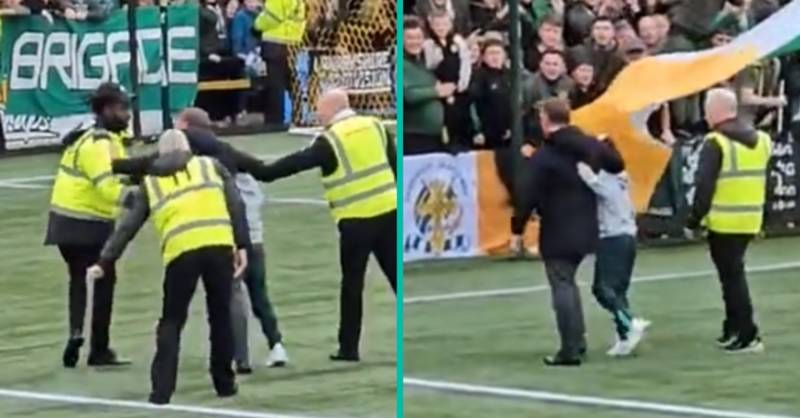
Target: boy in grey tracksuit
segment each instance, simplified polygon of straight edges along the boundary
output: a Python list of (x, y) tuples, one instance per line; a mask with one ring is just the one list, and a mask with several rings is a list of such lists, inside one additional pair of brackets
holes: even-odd
[(260, 322), (261, 328), (268, 342), (271, 351), (267, 361), (268, 367), (279, 367), (288, 363), (288, 357), (282, 343), (282, 338), (275, 313), (268, 297), (266, 282), (265, 257), (263, 242), (263, 225), (261, 212), (265, 199), (259, 183), (249, 174), (240, 173), (236, 175), (236, 184), (245, 206), (246, 214), (252, 245), (248, 250), (248, 264), (243, 277), (234, 281), (233, 298), (231, 311), (234, 334), (235, 360), (238, 373), (246, 374), (251, 372), (249, 357), (247, 329), (248, 306), (245, 290), (246, 286), (253, 313)]
[(615, 324), (617, 341), (607, 354), (611, 356), (625, 356), (631, 354), (643, 337), (649, 322), (634, 316), (630, 309), (627, 294), (630, 285), (636, 254), (636, 237), (637, 230), (634, 207), (629, 192), (629, 181), (627, 173), (611, 174), (605, 171), (595, 172), (588, 164), (581, 162), (578, 166), (578, 172), (583, 180), (597, 195), (600, 241), (597, 249), (594, 281), (592, 287), (593, 294), (600, 305), (611, 313)]

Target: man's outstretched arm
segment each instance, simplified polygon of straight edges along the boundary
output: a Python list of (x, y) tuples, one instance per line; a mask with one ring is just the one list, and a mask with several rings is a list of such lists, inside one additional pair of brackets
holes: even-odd
[(262, 162), (259, 164), (249, 164), (246, 171), (258, 180), (265, 182), (271, 182), (283, 178), (291, 176), (300, 172), (316, 168), (322, 169), (323, 173), (329, 173), (335, 170), (337, 163), (336, 155), (329, 143), (323, 137), (317, 137), (309, 146), (282, 158), (270, 164)]

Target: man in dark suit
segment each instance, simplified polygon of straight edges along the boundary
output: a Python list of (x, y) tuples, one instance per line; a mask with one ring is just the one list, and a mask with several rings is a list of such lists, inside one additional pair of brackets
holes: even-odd
[(576, 169), (576, 163), (581, 161), (589, 163), (596, 169), (602, 169), (610, 173), (620, 173), (625, 167), (619, 154), (610, 147), (604, 147), (595, 139), (570, 124), (570, 107), (565, 99), (549, 99), (542, 102), (539, 118), (545, 140), (542, 146), (534, 153), (526, 167), (516, 205), (512, 229), (513, 234), (512, 247), (520, 247), (523, 230), (532, 211), (536, 208), (540, 221), (540, 249), (551, 288), (553, 305), (561, 341), (561, 348), (555, 355), (544, 358), (545, 364), (551, 366), (579, 366), (586, 349), (585, 328), (579, 291), (575, 281), (575, 274), (579, 265), (586, 255), (593, 253), (599, 237), (596, 196), (582, 181)]

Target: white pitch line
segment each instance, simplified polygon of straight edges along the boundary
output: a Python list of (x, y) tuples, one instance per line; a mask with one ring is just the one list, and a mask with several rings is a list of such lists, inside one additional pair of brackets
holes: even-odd
[(632, 400), (573, 395), (560, 393), (489, 386), (465, 384), (405, 377), (403, 381), (405, 386), (462, 394), (537, 401), (579, 406), (602, 407), (631, 411), (666, 414), (693, 417), (724, 418), (800, 418), (795, 416), (766, 414), (725, 410)]
[[(403, 304), (414, 304), (469, 299), (488, 297), (507, 296), (538, 292), (547, 291), (551, 288), (547, 285), (540, 285), (536, 286), (522, 287), (451, 293), (404, 298)], [(715, 270), (695, 271), (697, 272), (674, 273), (635, 277), (631, 282), (650, 282), (704, 277), (716, 274)], [(800, 268), (800, 262), (788, 262), (786, 263), (779, 263), (749, 268), (745, 270), (749, 273), (758, 273), (780, 271)]]
[(177, 405), (165, 405), (161, 406), (143, 402), (67, 395), (0, 389), (0, 397), (42, 401), (60, 403), (86, 405), (117, 408), (171, 412), (178, 412), (190, 414), (218, 417), (247, 418), (316, 418), (310, 416), (292, 415), (218, 408)]

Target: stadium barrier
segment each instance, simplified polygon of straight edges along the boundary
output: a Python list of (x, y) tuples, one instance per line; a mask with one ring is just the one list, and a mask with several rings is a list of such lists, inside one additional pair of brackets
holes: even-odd
[[(403, 262), (434, 259), (479, 257), (506, 254), (511, 235), (510, 228), (512, 212), (511, 198), (499, 175), (494, 151), (477, 151), (454, 155), (441, 153), (404, 157), (403, 202)], [(693, 187), (703, 136), (686, 139), (673, 149), (672, 159), (650, 201), (650, 208), (639, 216), (640, 242), (647, 243), (683, 240), (683, 228), (694, 193)], [(796, 224), (800, 224), (800, 199), (798, 195), (800, 180), (796, 172), (800, 157), (800, 148), (789, 131), (775, 137), (771, 162), (768, 171), (767, 203), (765, 209), (765, 234), (770, 235), (781, 235), (794, 232)], [(525, 234), (525, 244), (530, 252), (537, 254), (538, 224), (532, 220), (528, 224)]]

